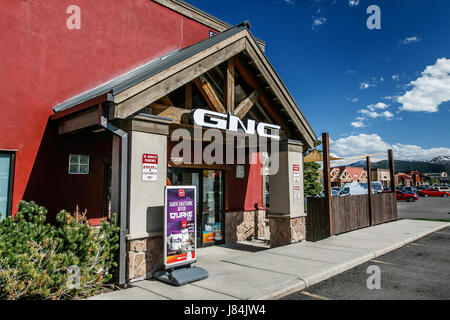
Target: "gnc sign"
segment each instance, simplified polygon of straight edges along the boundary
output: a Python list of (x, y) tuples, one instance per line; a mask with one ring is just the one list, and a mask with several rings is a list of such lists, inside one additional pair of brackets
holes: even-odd
[(257, 124), (255, 120), (248, 120), (246, 125), (242, 122), (240, 118), (229, 114), (228, 115), (204, 109), (196, 109), (191, 112), (191, 121), (197, 126), (229, 131), (237, 133), (240, 127), (246, 134), (253, 135), (256, 133), (260, 136), (278, 140), (280, 139), (278, 132), (281, 128), (280, 126), (265, 123), (261, 122)]

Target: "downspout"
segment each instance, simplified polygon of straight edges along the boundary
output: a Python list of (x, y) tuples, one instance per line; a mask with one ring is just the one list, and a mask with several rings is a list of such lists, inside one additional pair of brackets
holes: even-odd
[(120, 129), (108, 122), (107, 107), (102, 105), (99, 106), (101, 111), (99, 124), (108, 131), (117, 136), (121, 139), (120, 175), (119, 182), (120, 186), (119, 191), (120, 207), (120, 219), (119, 254), (119, 285), (123, 285), (126, 284), (126, 237), (128, 234), (127, 222), (128, 218), (127, 198), (128, 192), (127, 188), (128, 182), (128, 134), (124, 131)]

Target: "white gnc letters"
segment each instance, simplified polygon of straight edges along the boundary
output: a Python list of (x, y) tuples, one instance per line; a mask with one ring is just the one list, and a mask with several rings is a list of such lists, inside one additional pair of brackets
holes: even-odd
[(255, 135), (255, 127), (257, 135), (264, 137), (278, 140), (280, 139), (279, 134), (269, 134), (266, 130), (281, 130), (280, 126), (261, 122), (256, 125), (255, 120), (248, 120), (246, 127), (239, 117), (228, 114), (229, 115), (203, 109), (196, 109), (192, 111), (191, 116), (192, 122), (196, 125), (203, 127), (212, 128), (222, 130), (226, 130), (237, 133), (240, 127), (244, 133), (251, 135)]

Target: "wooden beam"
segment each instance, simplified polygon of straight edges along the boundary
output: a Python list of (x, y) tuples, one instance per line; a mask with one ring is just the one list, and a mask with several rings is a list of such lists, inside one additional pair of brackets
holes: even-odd
[(260, 89), (254, 91), (238, 105), (233, 113), (236, 116), (242, 119), (250, 110), (253, 106), (255, 102), (258, 98), (262, 90)]
[(328, 229), (329, 227), (329, 234), (330, 236), (334, 234), (333, 226), (332, 203), (331, 183), (330, 176), (330, 158), (329, 137), (329, 133), (323, 133), (322, 136), (323, 161), (323, 171), (324, 185), (325, 203), (325, 207), (328, 214), (329, 221), (329, 225), (323, 226)]
[[(191, 67), (192, 65), (200, 62), (202, 65), (194, 65), (200, 71), (197, 76), (216, 66), (232, 57), (234, 54), (223, 59), (218, 59), (216, 53), (224, 50), (228, 51), (238, 42), (243, 46), (242, 50), (245, 49), (245, 39), (242, 39), (249, 33), (245, 30), (219, 43), (218, 45), (208, 48), (189, 58), (184, 60), (177, 64), (167, 69), (162, 71), (155, 75), (119, 93), (114, 96), (114, 103), (117, 104), (129, 99), (143, 91), (152, 87), (168, 78), (173, 76), (179, 73), (185, 69)], [(216, 63), (210, 67), (207, 66), (211, 60), (216, 60)], [(193, 78), (186, 80), (185, 84), (193, 79)], [(210, 55), (212, 59), (205, 60), (210, 57)], [(206, 66), (207, 70), (203, 71)]]
[(227, 68), (226, 75), (224, 83), (224, 104), (228, 113), (232, 113), (234, 112), (235, 102), (235, 81), (234, 75), (235, 71), (234, 64), (234, 60), (230, 58), (227, 62)]
[(194, 82), (201, 93), (207, 102), (210, 107), (215, 111), (222, 113), (226, 113), (226, 110), (223, 105), (208, 79), (202, 75), (201, 75), (195, 79), (194, 78)]
[(171, 100), (168, 96), (168, 95), (165, 96), (158, 100), (162, 102), (162, 104), (164, 104), (170, 106), (174, 106), (173, 102)]
[(282, 105), (287, 107), (287, 112), (294, 121), (308, 147), (312, 148), (316, 139), (316, 135), (300, 110), (292, 97), (276, 73), (271, 66), (265, 55), (261, 51), (255, 41), (251, 38), (246, 38), (246, 51), (249, 57), (255, 62), (255, 66), (263, 76), (276, 96), (280, 99)]
[(61, 119), (58, 130), (58, 134), (64, 134), (73, 132), (93, 126), (99, 125), (99, 107), (95, 107), (83, 112), (77, 114), (66, 119)]
[[(212, 54), (197, 62), (192, 62), (192, 58), (188, 59), (190, 63), (185, 61), (179, 64), (184, 65), (188, 64), (185, 69), (179, 70), (180, 67), (177, 65), (178, 72), (174, 73), (169, 69), (160, 74), (133, 87), (132, 91), (127, 91), (126, 97), (137, 91), (137, 94), (118, 104), (114, 108), (114, 112), (111, 118), (125, 119), (135, 113), (173, 91), (179, 88), (211, 69), (241, 52), (245, 49), (245, 38), (237, 41), (225, 48)], [(159, 82), (155, 83), (157, 78), (164, 78)], [(121, 100), (124, 98), (122, 95)]]
[[(245, 61), (240, 57), (235, 57), (234, 61), (235, 63), (235, 68), (246, 83), (252, 88), (256, 90), (260, 88), (260, 82), (257, 78), (254, 72), (252, 72)], [(266, 112), (270, 117), (274, 123), (282, 127), (283, 130), (287, 133), (289, 131), (284, 121), (281, 120), (281, 119), (273, 109), (272, 104), (272, 100), (267, 93), (263, 91), (259, 96), (258, 100)]]
[(371, 187), (372, 180), (371, 171), (370, 156), (367, 156), (366, 159), (367, 174), (368, 188), (368, 196), (369, 216), (369, 221), (371, 227), (374, 223), (373, 218), (373, 205), (372, 186)]
[(152, 110), (152, 114), (162, 117), (173, 119), (172, 120), (174, 124), (179, 124), (188, 123), (189, 121), (190, 110), (182, 108), (172, 107), (168, 107), (164, 105), (154, 103), (150, 105), (150, 106)]
[(256, 99), (255, 104), (255, 105), (259, 112), (263, 115), (264, 119), (264, 122), (268, 123), (273, 124), (273, 120), (269, 117), (264, 109)]
[(190, 82), (186, 84), (185, 89), (185, 108), (191, 110), (192, 108), (192, 82)]

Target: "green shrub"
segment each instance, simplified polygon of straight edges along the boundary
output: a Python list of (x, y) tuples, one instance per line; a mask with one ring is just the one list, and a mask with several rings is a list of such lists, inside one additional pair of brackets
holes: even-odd
[(117, 268), (116, 255), (118, 251), (118, 229), (115, 225), (116, 221), (116, 214), (110, 223), (104, 221), (100, 227), (92, 227), (86, 219), (86, 210), (83, 214), (77, 209), (73, 215), (63, 209), (57, 216), (58, 225), (54, 226), (46, 223), (47, 210), (33, 202), (20, 201), (19, 212), (13, 217), (8, 217), (0, 222), (0, 299), (67, 299), (75, 297), (86, 297), (95, 293), (106, 283), (111, 280)]

